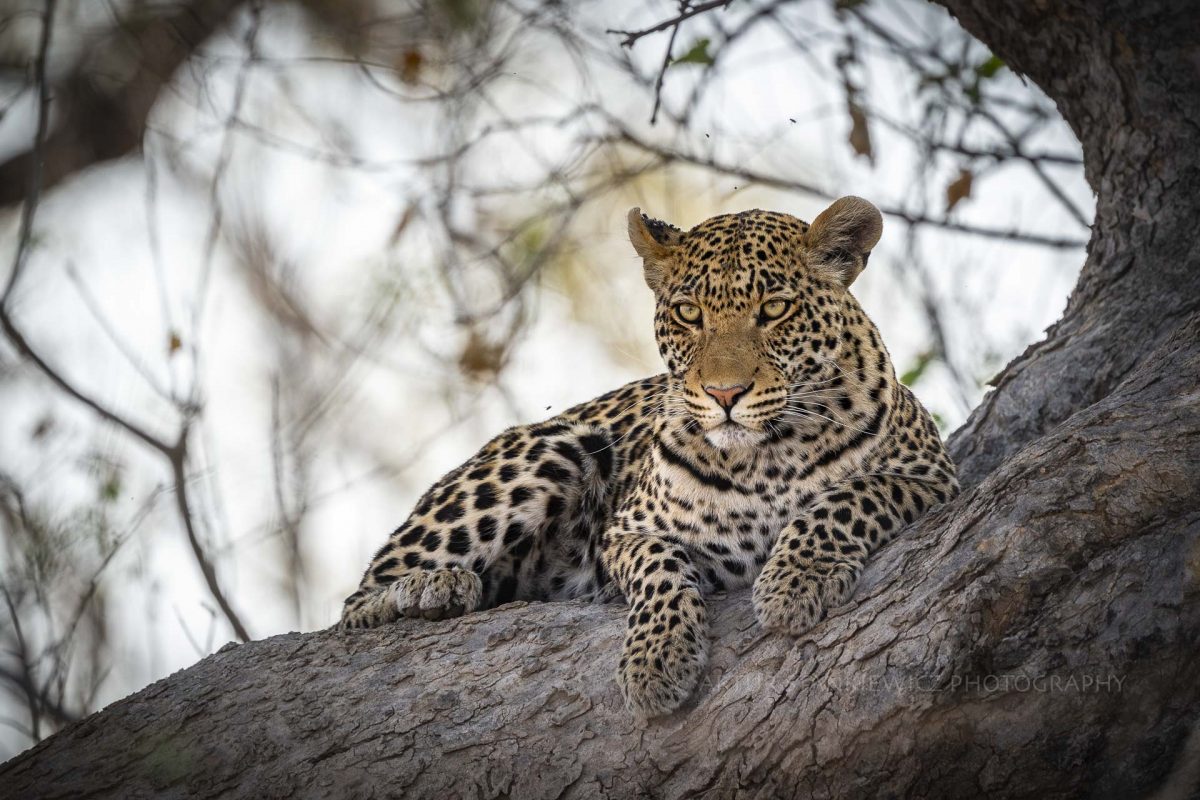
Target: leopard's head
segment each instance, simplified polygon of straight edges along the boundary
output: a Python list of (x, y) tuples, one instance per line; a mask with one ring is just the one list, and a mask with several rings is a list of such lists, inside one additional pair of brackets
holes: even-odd
[(646, 281), (656, 296), (655, 332), (658, 346), (671, 378), (665, 411), (701, 427), (709, 443), (722, 450), (752, 447), (770, 436), (773, 424), (785, 417), (797, 394), (831, 379), (843, 342), (847, 289), (862, 270), (882, 231), (882, 217), (874, 205), (858, 197), (842, 197), (809, 224), (787, 214), (756, 210), (714, 217), (686, 232), (632, 209), (628, 216), (629, 237), (644, 263)]

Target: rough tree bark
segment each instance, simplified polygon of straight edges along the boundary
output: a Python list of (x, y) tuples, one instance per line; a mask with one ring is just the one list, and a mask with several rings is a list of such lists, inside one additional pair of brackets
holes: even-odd
[(0, 768), (0, 786), (20, 797), (267, 797), (271, 796), (522, 797), (748, 796), (843, 797), (917, 796), (1138, 797), (1157, 789), (1178, 759), (1200, 712), (1200, 250), (1196, 240), (1200, 177), (1200, 20), (1183, 2), (943, 0), (969, 30), (1053, 97), (1083, 143), (1088, 179), (1098, 195), (1097, 219), (1081, 279), (1059, 324), (1004, 371), (994, 392), (951, 441), (968, 488), (958, 500), (934, 512), (875, 558), (852, 602), (799, 641), (759, 633), (745, 593), (713, 602), (715, 652), (708, 682), (687, 710), (639, 729), (622, 710), (613, 681), (624, 615), (618, 607), (571, 604), (515, 605), (441, 624), (406, 622), (378, 631), (280, 636), (224, 650), (57, 734)]

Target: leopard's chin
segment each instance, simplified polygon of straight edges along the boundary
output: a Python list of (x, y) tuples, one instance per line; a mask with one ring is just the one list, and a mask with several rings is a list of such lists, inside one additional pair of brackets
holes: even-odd
[(733, 451), (751, 448), (763, 442), (767, 436), (765, 432), (753, 430), (735, 422), (725, 422), (705, 432), (704, 437), (707, 442), (716, 449), (723, 451)]

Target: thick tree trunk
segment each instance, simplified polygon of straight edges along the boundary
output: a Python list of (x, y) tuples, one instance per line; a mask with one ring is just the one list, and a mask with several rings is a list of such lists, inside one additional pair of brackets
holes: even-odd
[(613, 679), (625, 614), (618, 607), (564, 603), (511, 606), (445, 623), (405, 622), (377, 631), (282, 636), (225, 650), (61, 732), (0, 768), (0, 792), (20, 797), (263, 796), (528, 797), (748, 796), (843, 797), (917, 796), (1140, 797), (1156, 789), (1179, 759), (1200, 711), (1200, 249), (1196, 235), (1200, 199), (1200, 22), (1186, 3), (944, 0), (970, 30), (1054, 97), (1083, 143), (1089, 179), (1098, 194), (1098, 217), (1083, 274), (1061, 322), (1003, 373), (996, 390), (952, 441), (968, 489), (876, 557), (851, 603), (799, 641), (761, 634), (744, 593), (711, 604), (716, 644), (709, 679), (690, 708), (639, 730), (621, 707)]
[(1085, 266), (1062, 319), (1000, 375), (994, 391), (950, 441), (965, 485), (975, 484), (1011, 454), (1078, 411), (1106, 396), (1166, 338), (1200, 309), (1200, 237), (1196, 236), (1200, 197), (1200, 20), (1194, 4), (1177, 0), (1006, 0), (943, 0), (967, 29), (999, 54), (1014, 69), (1035, 81), (1056, 103), (1082, 144), (1087, 179), (1097, 195), (1097, 213)]

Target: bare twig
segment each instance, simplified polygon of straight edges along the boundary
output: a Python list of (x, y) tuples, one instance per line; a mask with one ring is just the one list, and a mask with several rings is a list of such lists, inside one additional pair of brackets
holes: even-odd
[(58, 701), (41, 691), (26, 672), (18, 672), (0, 665), (0, 678), (27, 697), (30, 709), (35, 711), (37, 721), (31, 725), (28, 733), (35, 742), (41, 738), (40, 723), (43, 716), (48, 716), (58, 726), (69, 724), (81, 718), (84, 714), (70, 709)]
[(662, 90), (666, 73), (672, 62), (672, 53), (679, 30), (680, 24), (685, 18), (682, 14), (686, 13), (690, 5), (689, 0), (680, 0), (679, 4), (681, 16), (679, 20), (671, 29), (671, 33), (664, 54), (663, 60), (654, 85), (654, 101), (650, 121), (651, 125), (655, 125), (661, 103)]
[(735, 0), (709, 0), (683, 9), (678, 15), (641, 30), (635, 31), (608, 29), (607, 33), (624, 36), (620, 44), (625, 47), (630, 47), (645, 36), (672, 28), (677, 28), (680, 23), (690, 18), (709, 11), (729, 6)]
[(16, 325), (8, 309), (10, 299), (28, 258), (34, 220), (42, 186), (39, 154), (43, 145), (50, 100), (46, 77), (47, 54), (49, 50), (55, 0), (47, 0), (44, 30), (35, 68), (40, 94), (39, 122), (33, 149), (35, 156), (24, 206), (13, 269), (0, 302), (0, 327), (18, 353), (36, 366), (39, 371), (61, 390), (105, 420), (114, 424), (165, 457), (171, 466), (175, 483), (178, 507), (188, 539), (207, 586), (237, 635), (246, 642), (250, 638), (245, 627), (225, 596), (196, 533), (188, 501), (185, 471), (189, 425), (186, 414), (176, 443), (170, 444), (77, 388), (39, 355)]
[(271, 380), (271, 456), (274, 494), (279, 519), (278, 530), (282, 533), (287, 559), (286, 582), (297, 624), (304, 625), (304, 607), (301, 585), (306, 582), (308, 570), (302, 546), (302, 523), (308, 510), (308, 503), (303, 497), (290, 509), (284, 482), (288, 459), (284, 449), (293, 450), (291, 461), (294, 469), (298, 474), (301, 469), (298, 447), (293, 444), (290, 448), (284, 440), (288, 433), (284, 425), (280, 382), (280, 378), (277, 374)]
[[(204, 242), (201, 267), (193, 295), (195, 306), (193, 310), (189, 349), (195, 362), (195, 374), (199, 374), (199, 358), (196, 350), (207, 301), (209, 285), (217, 243), (223, 228), (224, 212), (220, 199), (220, 187), (232, 157), (235, 140), (234, 132), (237, 128), (235, 121), (239, 117), (245, 98), (251, 68), (257, 59), (258, 52), (257, 41), (261, 19), (261, 5), (254, 1), (250, 7), (251, 19), (243, 40), (248, 53), (237, 74), (231, 106), (225, 121), (225, 127), (220, 150), (209, 187), (210, 219)], [(193, 384), (191, 395), (194, 401), (199, 387)]]
[(240, 640), (248, 641), (252, 638), (238, 615), (233, 609), (218, 580), (215, 570), (206, 553), (197, 532), (189, 497), (186, 469), (188, 436), (190, 428), (185, 420), (178, 438), (169, 455), (169, 459), (172, 470), (177, 507), (191, 550), (211, 595)]
[(14, 181), (19, 187), (23, 183), (25, 190), (18, 235), (18, 244), (12, 268), (0, 300), (0, 311), (5, 308), (28, 259), (32, 230), (42, 188), (43, 176), (44, 150), (48, 126), (51, 97), (48, 84), (47, 64), (52, 35), (56, 0), (45, 0), (40, 43), (34, 67), (36, 88), (38, 93), (38, 106), (37, 125), (32, 150), (33, 158), (27, 173), (20, 176), (22, 180)]
[(21, 669), (16, 672), (1, 668), (0, 675), (20, 690), (24, 697), (29, 718), (32, 736), (36, 739), (40, 738), (42, 708), (45, 704), (41, 700), (36, 684), (31, 675), (33, 669), (27, 641), (24, 634), (19, 615), (7, 586), (0, 585), (0, 590), (3, 594), (9, 615), (12, 622), (16, 644), (15, 654)]
[(1055, 151), (1034, 151), (1014, 150), (1008, 147), (988, 148), (972, 147), (960, 142), (932, 141), (926, 138), (923, 133), (899, 122), (873, 108), (865, 109), (872, 120), (924, 146), (972, 158), (1001, 161), (1010, 159), (1028, 162), (1034, 162), (1079, 168), (1083, 165), (1082, 157)]
[[(764, 186), (800, 192), (828, 200), (837, 199), (837, 194), (807, 182), (754, 171), (721, 163), (712, 158), (663, 148), (647, 141), (626, 129), (620, 129), (611, 140), (624, 142), (658, 158), (662, 164), (677, 162), (703, 167), (711, 171)], [(973, 225), (942, 218), (935, 218), (906, 209), (888, 204), (878, 204), (881, 212), (911, 225), (936, 227), (945, 230), (988, 238), (1056, 248), (1080, 248), (1086, 245), (1085, 240), (1068, 237), (1060, 237)]]
[(73, 262), (68, 261), (65, 266), (67, 274), (92, 318), (111, 343), (131, 367), (157, 395), (180, 408), (184, 405), (178, 398), (174, 397), (168, 387), (164, 386), (114, 327), (98, 301), (80, 275)]
[[(1091, 227), (1091, 222), (1083, 211), (1068, 197), (1059, 184), (1048, 175), (1038, 160), (1025, 158), (1031, 169), (1047, 189), (1079, 224), (1086, 228)], [(1007, 140), (1010, 149), (1018, 157), (1023, 157), (1020, 138), (1011, 131), (996, 115), (985, 109), (980, 109), (978, 113), (983, 118), (989, 121)]]

